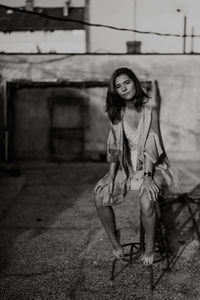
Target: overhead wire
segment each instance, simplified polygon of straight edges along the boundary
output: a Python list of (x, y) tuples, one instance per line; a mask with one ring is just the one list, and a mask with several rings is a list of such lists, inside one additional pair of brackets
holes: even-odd
[[(104, 28), (121, 31), (136, 32), (134, 33), (144, 34), (148, 34), (161, 36), (180, 37), (182, 38), (183, 36), (182, 34), (164, 33), (157, 32), (151, 31), (144, 31), (128, 28), (118, 27), (110, 25), (101, 24), (93, 23), (88, 22), (70, 18), (53, 16), (54, 15), (50, 15), (35, 11), (31, 11), (20, 8), (13, 7), (1, 4), (0, 3), (0, 8), (7, 9), (5, 10), (10, 10), (21, 13), (27, 14), (40, 16), (40, 17), (52, 20), (60, 21), (65, 22), (72, 22), (80, 24), (87, 26)], [(200, 34), (192, 34), (190, 35), (188, 34), (183, 35), (186, 37), (200, 37)]]

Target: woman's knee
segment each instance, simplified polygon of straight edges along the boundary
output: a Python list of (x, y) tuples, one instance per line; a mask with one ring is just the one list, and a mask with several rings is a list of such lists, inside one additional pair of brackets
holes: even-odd
[(148, 195), (146, 191), (144, 191), (141, 196), (140, 199), (140, 206), (143, 213), (149, 215), (150, 213), (151, 215), (154, 210), (154, 202), (151, 200), (150, 200)]
[(98, 193), (94, 193), (94, 200), (96, 208), (101, 208), (103, 205), (103, 200), (102, 196)]

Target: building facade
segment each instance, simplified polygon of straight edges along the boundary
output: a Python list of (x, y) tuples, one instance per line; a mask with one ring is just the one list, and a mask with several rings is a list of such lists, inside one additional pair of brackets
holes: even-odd
[[(23, 6), (14, 7), (11, 9), (4, 7), (0, 7), (0, 52), (11, 53), (69, 53), (73, 52), (78, 53), (86, 53), (86, 30), (84, 24), (82, 23), (85, 19), (86, 10), (85, 9), (84, 3), (80, 3), (80, 6), (74, 6), (73, 2), (69, 1), (63, 2), (63, 6), (53, 7), (43, 7), (34, 5), (34, 0), (26, 0), (25, 5)], [(69, 20), (74, 20), (80, 22), (74, 22)], [(44, 17), (40, 16), (41, 13)]]
[(105, 160), (106, 142), (109, 126), (109, 122), (105, 112), (105, 100), (108, 78), (115, 68), (126, 66), (133, 69), (142, 82), (149, 83), (144, 86), (148, 89), (154, 105), (158, 94), (161, 105), (160, 116), (161, 129), (166, 150), (171, 159), (188, 161), (189, 160), (200, 160), (199, 118), (200, 112), (199, 91), (199, 81), (200, 59), (198, 55), (191, 56), (185, 55), (93, 55), (55, 55), (8, 55), (0, 55), (1, 94), (0, 92), (1, 120), (0, 136), (1, 140), (1, 160), (69, 160), (74, 159)]

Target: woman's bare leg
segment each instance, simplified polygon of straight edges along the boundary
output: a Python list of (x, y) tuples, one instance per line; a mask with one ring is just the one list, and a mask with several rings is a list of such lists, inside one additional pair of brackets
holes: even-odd
[(95, 196), (95, 204), (97, 209), (98, 215), (102, 224), (103, 225), (110, 240), (113, 248), (113, 255), (118, 258), (120, 258), (124, 256), (123, 247), (120, 245), (118, 233), (116, 227), (115, 215), (112, 207), (110, 206), (103, 206), (102, 203), (102, 199), (99, 197)]
[(152, 264), (154, 259), (155, 243), (155, 228), (156, 218), (155, 207), (153, 202), (149, 200), (149, 198), (146, 192), (143, 192), (140, 199), (140, 207), (142, 215), (142, 222), (144, 227), (145, 233), (145, 250), (143, 254), (141, 255), (140, 260), (144, 265), (148, 265)]

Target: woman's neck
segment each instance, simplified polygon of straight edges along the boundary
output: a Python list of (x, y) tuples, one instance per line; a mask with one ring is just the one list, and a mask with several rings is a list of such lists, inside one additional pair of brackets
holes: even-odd
[(136, 110), (135, 105), (136, 104), (132, 101), (127, 101), (125, 105), (125, 109), (132, 110)]

